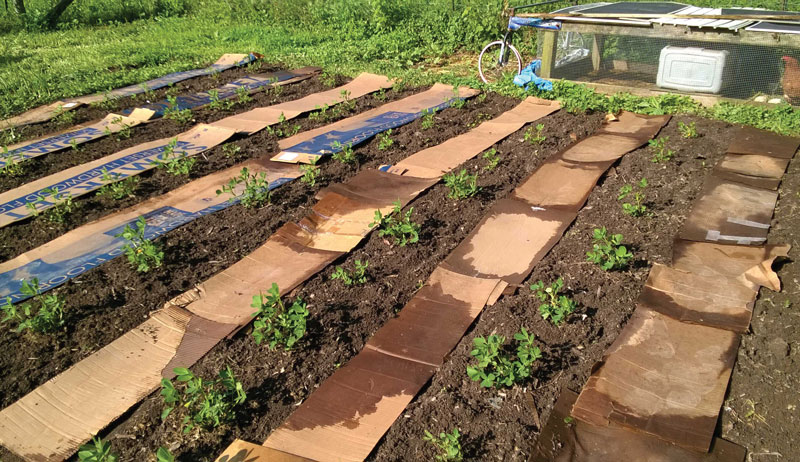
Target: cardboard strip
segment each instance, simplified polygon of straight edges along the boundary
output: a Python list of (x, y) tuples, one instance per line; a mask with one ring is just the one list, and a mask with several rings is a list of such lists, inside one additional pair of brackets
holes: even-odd
[(776, 192), (727, 181), (712, 176), (707, 179), (700, 197), (696, 201), (680, 232), (679, 237), (687, 240), (732, 243), (743, 245), (761, 244), (765, 242), (778, 195)]
[(61, 112), (74, 109), (81, 105), (102, 101), (106, 98), (120, 98), (162, 88), (175, 83), (192, 78), (211, 74), (247, 64), (256, 60), (261, 56), (251, 52), (250, 54), (225, 54), (210, 67), (188, 71), (183, 71), (170, 74), (138, 84), (120, 88), (108, 92), (68, 99), (59, 101), (36, 108), (14, 117), (0, 121), (0, 130), (6, 129), (17, 126), (44, 122), (53, 118)]
[(762, 155), (786, 159), (791, 159), (794, 155), (800, 145), (800, 138), (778, 135), (773, 132), (745, 126), (737, 130), (736, 134), (727, 152), (734, 154), (755, 155)]
[(610, 348), (587, 382), (572, 410), (573, 416), (595, 426), (605, 426), (614, 423), (641, 431), (696, 451), (707, 452), (710, 446), (720, 408), (736, 356), (739, 343), (739, 336), (732, 331), (684, 323), (639, 305), (618, 338)]
[(789, 163), (789, 159), (759, 155), (742, 155), (729, 153), (716, 165), (713, 171), (714, 176), (723, 179), (761, 188), (776, 190)]
[(300, 176), (302, 172), (295, 166), (276, 163), (265, 160), (251, 160), (194, 181), (162, 196), (153, 198), (73, 230), (41, 246), (0, 265), (0, 299), (11, 297), (13, 304), (30, 297), (20, 292), (22, 280), (39, 279), (41, 290), (50, 290), (91, 269), (122, 254), (125, 241), (114, 236), (142, 216), (147, 220), (146, 239), (154, 239), (197, 218), (219, 211), (238, 203), (239, 199), (224, 195), (217, 195), (216, 190), (231, 178), (237, 176), (243, 167), (255, 174), (265, 173), (270, 189), (274, 189)]
[[(8, 155), (0, 159), (0, 168), (4, 167), (9, 157), (17, 162), (42, 155), (55, 152), (98, 139), (134, 126), (163, 117), (165, 110), (171, 105), (165, 100), (141, 107), (129, 109), (117, 114), (110, 114), (100, 121), (90, 124), (77, 126), (61, 133), (10, 146)], [(245, 88), (249, 94), (271, 85), (285, 85), (310, 78), (320, 68), (304, 68), (293, 71), (281, 71), (266, 75), (254, 75), (238, 79), (217, 89), (220, 100), (236, 97), (236, 89)], [(191, 95), (177, 96), (176, 110), (193, 109), (211, 104), (212, 99), (208, 91)]]
[(216, 459), (216, 462), (250, 462), (258, 460), (267, 460), (271, 462), (314, 462), (309, 459), (304, 458), (271, 449), (241, 440), (237, 439), (230, 445), (220, 457)]
[(313, 163), (321, 157), (339, 152), (346, 146), (354, 146), (367, 140), (379, 133), (411, 122), (423, 116), (425, 111), (436, 111), (449, 107), (453, 101), (477, 95), (478, 91), (465, 87), (455, 88), (449, 85), (435, 84), (431, 89), (404, 99), (383, 105), (377, 108), (330, 125), (323, 129), (311, 130), (283, 140), (279, 144), (282, 152), (271, 159), (275, 161), (294, 163)]
[(563, 390), (546, 425), (538, 437), (528, 462), (618, 462), (626, 460), (636, 462), (744, 462), (747, 450), (742, 447), (720, 438), (715, 438), (709, 453), (701, 453), (687, 450), (651, 436), (614, 426), (595, 426), (570, 418), (570, 411), (578, 395), (569, 390)]

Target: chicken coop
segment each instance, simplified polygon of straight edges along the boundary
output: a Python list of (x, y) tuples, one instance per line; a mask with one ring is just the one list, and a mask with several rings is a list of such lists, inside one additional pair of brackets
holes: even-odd
[(539, 30), (537, 40), (542, 63), (541, 76), (550, 79), (564, 79), (585, 83), (605, 93), (624, 91), (641, 95), (650, 95), (665, 92), (685, 93), (709, 104), (725, 98), (766, 103), (800, 103), (800, 13), (747, 8), (702, 8), (674, 2), (619, 2), (576, 5), (554, 11), (546, 15), (538, 15), (560, 24), (560, 30)]

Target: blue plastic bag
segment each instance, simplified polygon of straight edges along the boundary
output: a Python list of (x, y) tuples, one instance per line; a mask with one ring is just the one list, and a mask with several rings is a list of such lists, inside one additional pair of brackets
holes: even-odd
[(537, 59), (527, 66), (513, 79), (513, 83), (518, 86), (523, 87), (527, 90), (532, 83), (538, 90), (551, 91), (553, 88), (553, 83), (540, 77), (535, 73), (539, 71), (541, 64), (541, 60)]

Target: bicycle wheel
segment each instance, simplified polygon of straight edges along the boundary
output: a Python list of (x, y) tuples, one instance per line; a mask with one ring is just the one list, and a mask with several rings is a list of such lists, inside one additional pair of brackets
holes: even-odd
[(502, 79), (504, 73), (513, 72), (515, 76), (521, 72), (521, 58), (517, 49), (510, 44), (506, 44), (505, 56), (501, 57), (500, 54), (503, 42), (498, 40), (487, 44), (480, 53), (478, 65), (481, 80), (486, 83), (494, 83)]

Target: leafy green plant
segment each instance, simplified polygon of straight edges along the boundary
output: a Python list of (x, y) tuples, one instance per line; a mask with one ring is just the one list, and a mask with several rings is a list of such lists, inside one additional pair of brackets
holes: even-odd
[(236, 157), (241, 150), (241, 148), (239, 145), (232, 143), (228, 143), (222, 146), (222, 151), (226, 158), (230, 159)]
[(279, 345), (283, 345), (286, 350), (290, 350), (304, 335), (306, 331), (306, 321), (309, 315), (307, 305), (298, 296), (287, 309), (281, 298), (277, 284), (273, 283), (267, 294), (254, 295), (251, 307), (258, 309), (252, 315), (255, 319), (252, 334), (256, 344), (260, 344), (266, 340), (271, 350)]
[(15, 158), (16, 154), (10, 154), (7, 146), (3, 146), (2, 151), (3, 151), (2, 155), (6, 164), (0, 169), (0, 176), (16, 177), (22, 175), (24, 171), (22, 164)]
[(54, 294), (43, 295), (37, 277), (29, 281), (23, 280), (20, 292), (32, 299), (17, 305), (12, 304), (12, 297), (6, 297), (5, 304), (0, 307), (4, 317), (0, 321), (4, 324), (10, 322), (16, 323), (15, 331), (19, 333), (25, 330), (31, 330), (42, 333), (54, 332), (64, 324), (63, 313), (65, 302), (61, 296)]
[[(80, 149), (76, 140), (75, 139), (71, 139), (69, 143), (73, 151), (78, 152), (80, 151)], [(110, 130), (108, 132), (110, 135)], [(108, 128), (105, 129), (108, 130)]]
[(561, 293), (564, 283), (562, 278), (559, 278), (549, 286), (545, 286), (542, 280), (540, 280), (530, 286), (530, 289), (535, 292), (538, 298), (545, 303), (539, 306), (540, 313), (545, 320), (550, 320), (554, 325), (558, 326), (568, 318), (568, 316), (574, 312), (577, 306), (576, 302), (567, 296)]
[(486, 166), (484, 167), (484, 171), (491, 171), (495, 169), (499, 164), (501, 157), (497, 153), (496, 149), (493, 148), (483, 153), (482, 158), (486, 160)]
[(105, 166), (102, 170), (101, 180), (106, 184), (95, 194), (106, 199), (117, 200), (129, 197), (134, 197), (133, 193), (140, 180), (137, 176), (129, 176), (120, 181), (121, 174), (117, 173), (110, 173)]
[(623, 234), (609, 234), (606, 228), (593, 229), (593, 250), (586, 252), (587, 260), (601, 266), (602, 269), (607, 271), (627, 268), (633, 258), (633, 254), (622, 244), (623, 238)]
[(336, 82), (336, 78), (335, 74), (324, 71), (320, 76), (320, 81), (323, 85), (327, 87), (331, 87), (335, 86)]
[(524, 140), (534, 145), (543, 143), (546, 139), (546, 137), (543, 133), (545, 126), (542, 124), (538, 124), (534, 127), (529, 127), (526, 131), (524, 135)]
[(163, 447), (159, 447), (156, 453), (157, 462), (175, 462), (175, 458), (167, 448)]
[(391, 137), (392, 133), (392, 129), (390, 129), (385, 132), (377, 134), (378, 146), (378, 150), (385, 150), (390, 148), (394, 144), (394, 140)]
[(466, 103), (466, 99), (461, 97), (460, 96), (459, 90), (457, 86), (454, 86), (453, 91), (453, 96), (450, 103), (450, 106), (457, 109), (460, 109), (464, 107)]
[(72, 125), (75, 120), (75, 113), (71, 111), (67, 110), (62, 106), (59, 105), (52, 120), (56, 125), (61, 126), (65, 126)]
[(351, 271), (346, 270), (341, 266), (336, 267), (335, 272), (331, 275), (331, 279), (339, 279), (347, 286), (364, 284), (367, 280), (366, 271), (369, 265), (368, 261), (363, 262), (359, 260), (355, 260), (355, 269)]
[[(223, 185), (221, 190), (216, 191), (217, 195), (227, 193), (231, 195), (230, 201), (238, 200), (245, 208), (257, 207), (270, 202), (271, 194), (269, 187), (269, 183), (266, 178), (266, 172), (256, 173), (251, 174), (248, 168), (244, 167), (240, 172), (240, 175), (229, 180), (228, 185)], [(241, 193), (237, 193), (237, 189), (241, 189)]]
[(647, 187), (648, 183), (646, 178), (642, 178), (639, 183), (637, 183), (638, 190), (634, 193), (634, 185), (626, 184), (620, 188), (618, 200), (622, 201), (629, 197), (633, 192), (632, 202), (626, 202), (622, 203), (622, 208), (624, 213), (631, 216), (638, 217), (645, 215), (647, 208), (644, 203), (646, 197), (644, 191)]
[(229, 110), (234, 106), (234, 102), (228, 99), (222, 100), (219, 95), (219, 91), (217, 89), (213, 89), (208, 91), (210, 99), (210, 103), (208, 105), (209, 108), (215, 110)]
[(381, 88), (375, 95), (375, 97), (377, 100), (382, 102), (386, 100), (387, 98), (386, 90), (383, 88)]
[(340, 98), (342, 101), (338, 107), (342, 108), (347, 111), (351, 111), (355, 109), (356, 104), (355, 100), (351, 99), (351, 92), (348, 90), (342, 90), (340, 93)]
[(132, 134), (131, 130), (131, 126), (123, 122), (122, 117), (117, 117), (112, 119), (111, 123), (120, 127), (116, 134), (117, 140), (128, 139), (130, 138)]
[(177, 138), (173, 138), (164, 148), (162, 159), (156, 159), (150, 162), (158, 168), (166, 170), (169, 174), (176, 175), (188, 175), (191, 171), (197, 160), (193, 157), (189, 156), (186, 151), (175, 152), (177, 145)]
[(679, 122), (678, 127), (679, 131), (684, 138), (695, 138), (699, 137), (699, 133), (697, 131), (695, 122), (692, 122), (688, 125), (683, 122)]
[(53, 223), (62, 224), (66, 221), (68, 215), (71, 214), (75, 207), (70, 193), (60, 193), (52, 189), (46, 189), (49, 193), (53, 202), (53, 206), (46, 211), (44, 215), (47, 220)]
[(433, 128), (435, 125), (435, 119), (436, 109), (425, 109), (422, 116), (421, 125), (420, 125), (423, 130), (427, 130)]
[(531, 367), (534, 362), (541, 358), (541, 350), (533, 344), (535, 336), (527, 332), (524, 327), (514, 335), (517, 345), (515, 353), (507, 352), (505, 346), (506, 337), (494, 334), (487, 337), (480, 336), (473, 339), (473, 350), (469, 353), (478, 361), (476, 365), (467, 366), (467, 374), (472, 381), (480, 381), (480, 385), (485, 388), (495, 387), (499, 388), (503, 386), (508, 387), (523, 380), (531, 375)]
[(169, 380), (164, 377), (161, 381), (161, 395), (166, 406), (161, 415), (161, 420), (166, 420), (175, 408), (179, 409), (184, 435), (196, 428), (215, 428), (234, 417), (237, 406), (245, 402), (246, 394), (241, 383), (236, 378), (230, 367), (227, 366), (219, 372), (218, 378), (211, 380), (206, 380), (193, 374), (189, 369), (180, 367), (173, 369), (178, 383), (177, 387)]
[(478, 191), (477, 180), (478, 176), (477, 174), (469, 175), (466, 169), (462, 169), (458, 174), (452, 173), (446, 174), (443, 178), (445, 185), (449, 188), (448, 197), (455, 199), (463, 199), (473, 197)]
[(401, 210), (401, 202), (395, 200), (393, 210), (384, 217), (380, 210), (376, 210), (374, 216), (374, 220), (369, 226), (380, 226), (379, 235), (382, 237), (389, 236), (394, 239), (394, 244), (403, 247), (409, 244), (418, 242), (421, 226), (410, 219), (414, 209), (412, 206), (404, 215)]
[(673, 151), (667, 148), (666, 144), (669, 140), (669, 137), (664, 136), (656, 139), (652, 139), (648, 141), (649, 146), (651, 147), (654, 153), (653, 157), (650, 159), (654, 163), (659, 163), (666, 162), (672, 159), (674, 155)]
[(266, 128), (267, 132), (278, 137), (287, 137), (292, 136), (300, 131), (300, 125), (291, 125), (288, 121), (283, 113), (281, 113), (278, 119), (278, 123), (272, 126), (269, 126)]
[(122, 247), (130, 263), (138, 272), (147, 272), (151, 269), (160, 267), (163, 263), (164, 253), (160, 245), (153, 242), (145, 237), (145, 232), (147, 225), (145, 218), (140, 215), (135, 224), (135, 228), (127, 224), (121, 233), (114, 235), (124, 239), (127, 243)]
[[(330, 106), (327, 104), (323, 104), (321, 107), (317, 105), (317, 110), (309, 114), (308, 119), (316, 121), (328, 121), (333, 117), (329, 114)], [(330, 111), (331, 113), (334, 111)]]
[(335, 160), (347, 164), (356, 162), (356, 157), (351, 143), (344, 145), (338, 141), (334, 141), (331, 146), (334, 150), (338, 150), (331, 156)]
[(311, 164), (305, 164), (300, 166), (299, 169), (303, 174), (301, 178), (300, 177), (301, 182), (305, 183), (312, 187), (316, 184), (320, 171), (320, 167), (316, 166), (317, 159), (315, 157)]
[(241, 105), (251, 102), (254, 99), (250, 96), (248, 88), (241, 86), (235, 90), (237, 97), (237, 103)]
[(442, 432), (437, 436), (435, 436), (425, 429), (424, 441), (429, 442), (437, 448), (438, 452), (434, 459), (439, 462), (459, 462), (463, 460), (463, 456), (460, 441), (460, 433), (458, 428), (454, 428), (451, 433)]
[(112, 451), (111, 443), (93, 436), (91, 442), (81, 446), (78, 452), (78, 460), (81, 462), (116, 462), (119, 460), (119, 456)]
[(168, 106), (163, 111), (163, 118), (173, 120), (180, 124), (187, 124), (193, 119), (193, 113), (189, 108), (181, 110), (179, 107), (177, 97), (173, 95), (167, 95)]

